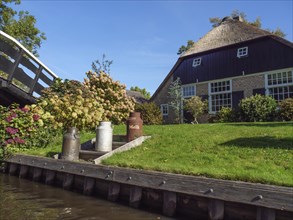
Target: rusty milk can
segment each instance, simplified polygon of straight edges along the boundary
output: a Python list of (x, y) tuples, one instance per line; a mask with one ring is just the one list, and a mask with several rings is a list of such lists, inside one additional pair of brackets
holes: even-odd
[(127, 120), (127, 141), (129, 142), (143, 135), (143, 128), (142, 130), (143, 123), (142, 119), (140, 117), (140, 112), (131, 112), (129, 118)]
[(61, 155), (61, 159), (73, 161), (71, 160), (78, 160), (79, 158), (80, 140), (80, 135), (78, 129), (74, 127), (70, 127), (66, 132), (63, 137), (62, 151)]

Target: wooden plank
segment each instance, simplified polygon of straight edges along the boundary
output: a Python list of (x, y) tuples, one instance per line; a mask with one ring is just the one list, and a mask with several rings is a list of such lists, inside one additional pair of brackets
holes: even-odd
[[(44, 158), (22, 155), (17, 155), (11, 158), (7, 161), (31, 166), (31, 161), (34, 157), (35, 162), (34, 166), (44, 168), (44, 162), (47, 162), (47, 169), (79, 175), (81, 175), (80, 171), (84, 169), (83, 176), (113, 181), (124, 184), (132, 185), (144, 188), (148, 188), (179, 193), (220, 200), (270, 208), (278, 210), (293, 211), (292, 196), (292, 187), (285, 187), (250, 183), (235, 181), (231, 181), (208, 178), (165, 173), (122, 168), (112, 167), (90, 164)], [(261, 195), (263, 199), (254, 199)], [(129, 181), (129, 176), (131, 176), (131, 181)], [(21, 158), (21, 162), (17, 161)], [(165, 184), (161, 183), (165, 180)]]
[(46, 170), (45, 184), (46, 184), (50, 185), (54, 183), (55, 178), (56, 174), (56, 172), (51, 170)]
[(9, 166), (9, 175), (16, 175), (16, 173), (18, 169), (18, 164), (10, 163)]
[(140, 204), (141, 204), (142, 192), (142, 188), (140, 187), (135, 186), (131, 186), (130, 190), (129, 201), (129, 205), (134, 208), (139, 208)]
[(15, 79), (19, 81), (23, 84), (30, 88), (32, 84), (33, 80), (30, 76), (26, 74), (22, 68), (16, 67), (15, 70), (13, 77)]
[(13, 63), (1, 55), (0, 56), (0, 70), (8, 74), (10, 68), (11, 69), (13, 67)]
[(74, 176), (73, 174), (69, 174), (65, 173), (63, 177), (64, 177), (63, 180), (63, 189), (68, 190), (70, 190), (73, 184), (74, 180)]
[(18, 55), (13, 64), (13, 65), (7, 73), (9, 74), (7, 80), (9, 82), (11, 82), (14, 77), (14, 76), (16, 73), (15, 71), (20, 61), (20, 60), (24, 53), (24, 50), (21, 49)]
[(175, 215), (176, 209), (177, 200), (177, 196), (176, 193), (167, 191), (164, 191), (163, 196), (163, 214), (170, 217)]
[(86, 177), (84, 179), (83, 194), (88, 195), (92, 195), (94, 191), (95, 185), (95, 180), (94, 178)]
[(38, 66), (40, 67), (36, 70), (35, 74), (35, 78), (34, 78), (31, 86), (29, 92), (29, 94), (32, 94), (34, 90), (34, 88), (39, 78), (40, 72), (41, 72), (43, 67), (42, 66)]
[(42, 173), (42, 169), (37, 167), (34, 167), (33, 176), (33, 181), (40, 181), (41, 179)]
[(37, 83), (36, 83), (33, 91), (40, 95), (41, 95), (42, 91), (44, 88), (41, 84)]
[(38, 67), (33, 64), (30, 59), (28, 59), (25, 55), (23, 56), (22, 57), (20, 61), (20, 64), (24, 66), (33, 73), (35, 74), (38, 69)]
[(20, 168), (19, 177), (22, 178), (26, 178), (29, 170), (29, 166), (25, 165), (21, 165)]
[(117, 201), (118, 197), (119, 197), (120, 189), (120, 185), (119, 183), (111, 182), (109, 183), (108, 192), (108, 200), (113, 202)]
[(48, 76), (47, 78), (47, 74), (46, 76), (43, 72), (43, 70), (40, 74), (39, 78), (45, 83), (49, 86), (53, 83), (53, 79), (52, 81)]
[(220, 220), (224, 219), (224, 201), (213, 199), (212, 198), (209, 202), (208, 211), (209, 219), (212, 220)]
[(255, 219), (260, 220), (275, 220), (275, 211), (276, 210), (267, 208), (259, 207), (257, 209), (257, 218)]

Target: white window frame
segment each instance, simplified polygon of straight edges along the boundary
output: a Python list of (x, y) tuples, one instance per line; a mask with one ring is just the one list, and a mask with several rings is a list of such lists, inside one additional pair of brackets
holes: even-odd
[[(232, 80), (230, 79), (226, 79), (224, 80), (220, 80), (209, 82), (208, 86), (209, 98), (209, 113), (214, 114), (218, 111), (213, 111), (212, 100), (212, 96), (215, 95), (220, 95), (229, 94), (230, 96), (230, 106), (223, 106), (226, 107), (231, 107), (232, 109)], [(229, 82), (229, 90), (219, 91), (212, 91), (212, 83), (222, 83), (225, 82)]]
[[(292, 91), (291, 93), (290, 91), (290, 87), (292, 90), (293, 82), (293, 67), (289, 69), (276, 70), (265, 74), (265, 87), (266, 95), (273, 97), (277, 101), (281, 101), (286, 98), (288, 98), (285, 96), (292, 97), (293, 97)], [(277, 90), (277, 93), (271, 92), (273, 90)], [(287, 89), (287, 92), (284, 91)]]
[[(188, 84), (180, 86), (183, 88), (181, 88), (182, 90), (182, 97), (184, 98), (188, 98), (196, 95), (196, 85), (194, 84)], [(185, 95), (184, 92), (185, 89), (189, 90), (188, 89), (195, 91), (194, 92), (194, 93), (192, 94), (188, 93), (192, 91), (190, 91), (186, 92), (189, 94)]]
[(163, 116), (168, 116), (169, 112), (169, 105), (167, 104), (161, 104), (160, 106), (161, 112)]
[(238, 58), (247, 57), (248, 55), (248, 47), (241, 47), (243, 48), (238, 48), (237, 51), (237, 56)]
[(193, 62), (192, 66), (195, 67), (202, 65), (201, 64), (201, 57), (199, 58), (195, 58), (193, 61)]

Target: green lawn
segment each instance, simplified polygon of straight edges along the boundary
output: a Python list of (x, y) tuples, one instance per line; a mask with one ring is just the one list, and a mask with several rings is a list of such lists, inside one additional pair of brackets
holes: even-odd
[[(242, 123), (220, 124), (208, 124), (192, 125), (188, 124), (180, 125), (144, 126), (144, 133), (153, 137), (140, 146), (129, 151), (114, 155), (103, 162), (103, 164), (108, 165), (160, 171), (225, 179), (264, 183), (288, 186), (293, 186), (293, 122), (287, 123)], [(44, 148), (32, 149), (23, 153), (34, 155), (45, 156), (51, 156), (61, 151), (62, 141), (62, 135), (59, 135), (48, 147)], [(81, 143), (95, 137), (95, 133), (87, 132), (81, 132)], [(114, 126), (114, 134), (126, 134), (125, 125)]]
[[(293, 186), (293, 123), (242, 123), (220, 124), (208, 124), (192, 125), (188, 124), (180, 125), (148, 126), (144, 126), (144, 134), (153, 136), (142, 145), (129, 151), (114, 155), (103, 162), (103, 164), (117, 166), (184, 174), (211, 177), (225, 179), (246, 181), (289, 186)], [(115, 130), (123, 133), (125, 128), (117, 126)]]

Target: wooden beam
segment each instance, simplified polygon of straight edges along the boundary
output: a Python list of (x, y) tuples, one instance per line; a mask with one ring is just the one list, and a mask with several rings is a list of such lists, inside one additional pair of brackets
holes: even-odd
[(119, 183), (111, 182), (109, 183), (108, 194), (108, 200), (113, 202), (117, 201), (118, 197), (119, 197), (120, 189), (120, 185)]
[(25, 165), (21, 165), (20, 168), (19, 177), (22, 178), (26, 178), (29, 170), (29, 166)]
[(10, 163), (9, 166), (9, 175), (15, 175), (18, 169), (18, 164)]
[(42, 172), (42, 168), (34, 167), (33, 172), (33, 181), (40, 181), (41, 180)]
[(140, 187), (135, 186), (131, 186), (130, 191), (129, 201), (129, 205), (134, 208), (139, 208), (141, 202), (142, 194), (142, 188)]
[(86, 177), (84, 179), (83, 194), (88, 195), (89, 195), (93, 194), (95, 186), (95, 180), (94, 178)]
[(64, 173), (63, 176), (64, 174), (63, 179), (63, 189), (68, 190), (70, 190), (72, 187), (74, 180), (74, 175), (72, 174)]
[(54, 183), (55, 178), (56, 174), (56, 172), (52, 170), (46, 170), (45, 184), (46, 184), (50, 185)]
[(224, 219), (224, 201), (213, 199), (212, 198), (209, 202), (208, 208), (208, 212), (209, 218), (211, 220), (220, 220)]
[(163, 214), (170, 217), (175, 215), (176, 209), (177, 200), (177, 196), (176, 193), (167, 191), (164, 191), (163, 196)]
[(8, 73), (8, 76), (7, 81), (10, 82), (11, 82), (14, 76), (15, 72), (16, 69), (19, 64), (20, 61), (24, 53), (24, 50), (21, 49), (18, 55), (18, 56), (14, 62), (12, 67), (11, 68)]
[(38, 80), (43, 67), (42, 68), (41, 64), (35, 73), (35, 76), (29, 91), (29, 94), (32, 94), (34, 90), (34, 88)]
[(260, 220), (275, 220), (275, 210), (273, 209), (266, 208), (262, 207), (258, 207), (257, 210), (257, 218), (255, 219)]

